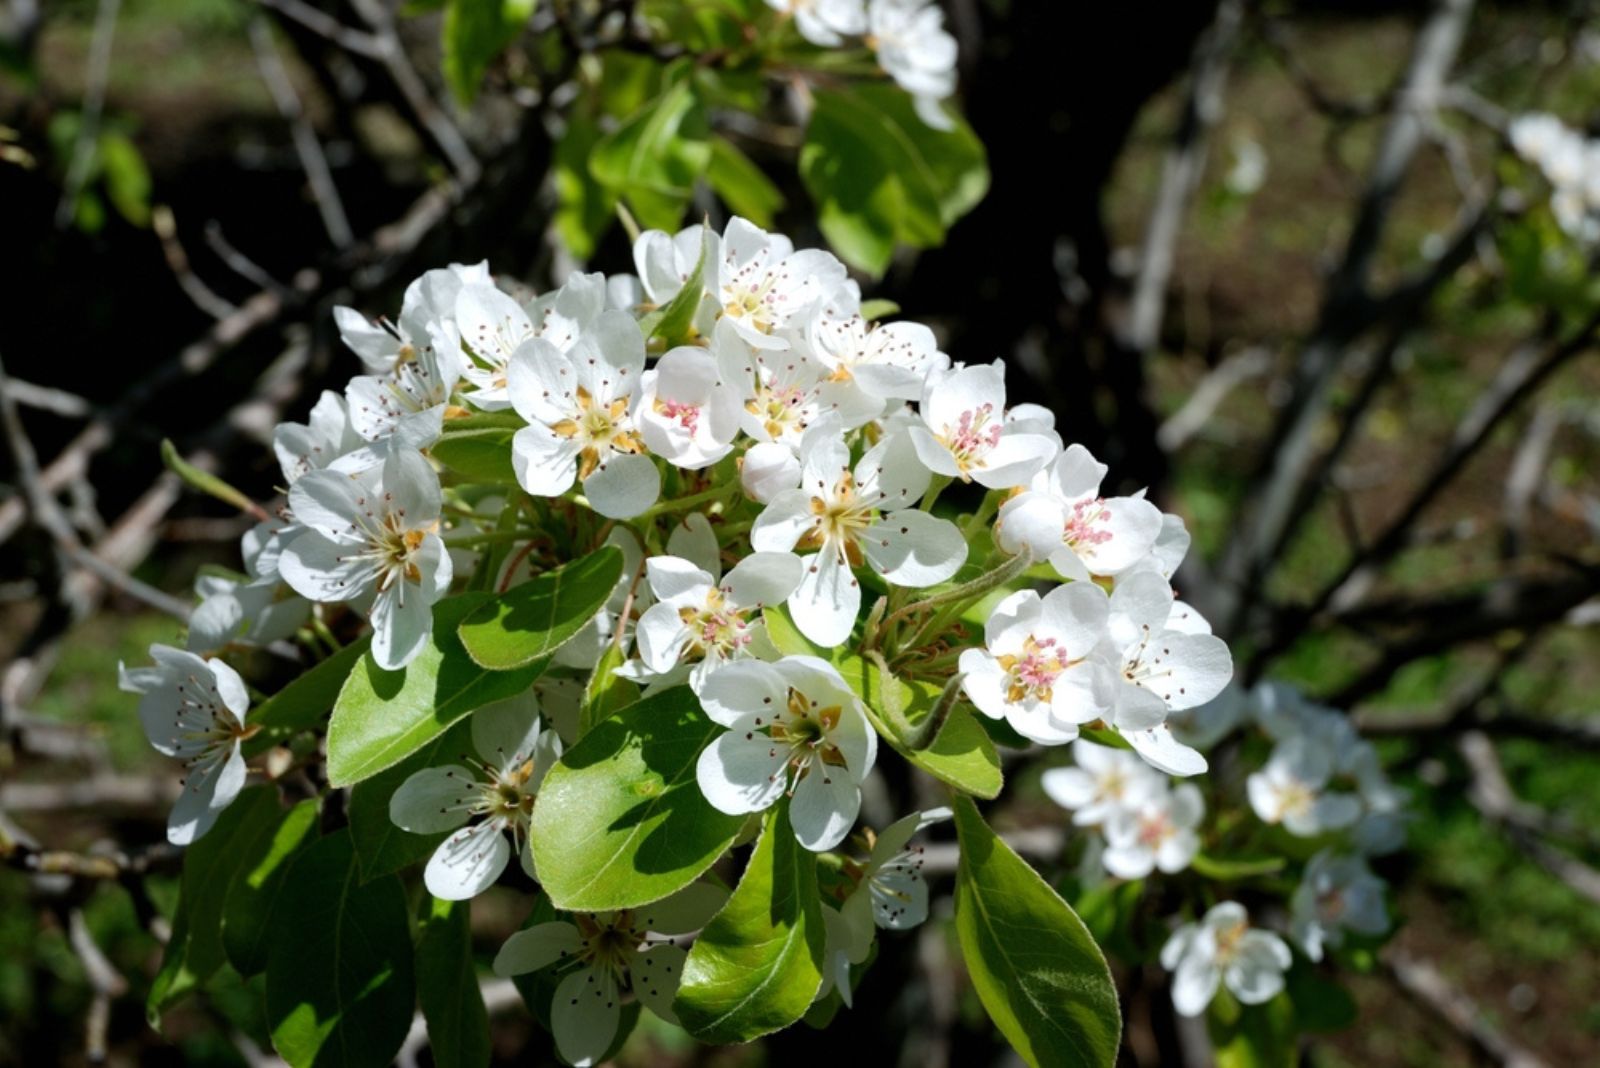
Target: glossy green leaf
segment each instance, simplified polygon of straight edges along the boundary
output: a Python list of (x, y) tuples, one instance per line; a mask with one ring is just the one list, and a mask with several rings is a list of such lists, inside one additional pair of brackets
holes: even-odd
[(590, 172), (597, 181), (622, 196), (645, 228), (676, 230), (696, 183), (710, 164), (709, 127), (705, 109), (688, 78), (673, 78), (656, 98), (595, 144), (589, 160)]
[(659, 338), (666, 348), (693, 341), (694, 318), (704, 299), (705, 293), (704, 277), (709, 244), (703, 237), (700, 252), (694, 268), (679, 291), (665, 307), (646, 316), (641, 321), (641, 326), (651, 338)]
[[(548, 658), (556, 649), (576, 635), (605, 604), (622, 573), (622, 552), (612, 545), (597, 550), (487, 599), (458, 623), (460, 643), (476, 664), (491, 671), (510, 671)], [(436, 635), (442, 623), (436, 621)]]
[(639, 700), (641, 691), (636, 683), (617, 674), (617, 669), (627, 661), (620, 645), (612, 643), (607, 645), (585, 688), (580, 715), (578, 737), (584, 736), (597, 724), (609, 718), (615, 713)]
[(243, 743), (242, 750), (247, 758), (257, 755), (299, 732), (315, 728), (331, 710), (347, 680), (370, 646), (371, 635), (365, 635), (306, 671), (249, 712), (246, 725), (256, 728), (257, 733)]
[(321, 804), (314, 798), (300, 802), (273, 825), (261, 850), (248, 853), (228, 886), (222, 917), (222, 938), (227, 959), (242, 976), (249, 977), (265, 970), (269, 954), (272, 917), (285, 884), (287, 874), (299, 852), (317, 838)]
[(443, 901), (424, 895), (419, 936), (415, 952), (418, 1000), (427, 1028), (430, 1052), (437, 1068), (485, 1068), (492, 1056), (488, 1017), (472, 955), (469, 903)]
[(469, 104), (476, 98), (490, 63), (522, 33), (533, 13), (536, 0), (448, 0), (441, 29), (442, 69), (447, 83), (456, 99), (463, 105)]
[(441, 437), (430, 449), (431, 455), (452, 472), (472, 482), (515, 485), (516, 477), (511, 461), (511, 439), (525, 423), (513, 413), (495, 412), (476, 414), (446, 421)]
[(763, 829), (739, 883), (725, 907), (705, 926), (688, 954), (674, 1009), (686, 1030), (703, 1041), (717, 1043), (745, 1042), (788, 1026), (806, 1014), (821, 984), (824, 946), (824, 926), (817, 884), (816, 855), (800, 846), (789, 826), (786, 802), (768, 811)]
[(407, 667), (399, 671), (384, 671), (368, 655), (359, 662), (340, 692), (329, 723), (327, 742), (329, 783), (335, 787), (353, 785), (399, 763), (473, 710), (524, 692), (544, 669), (544, 660), (516, 670), (492, 671), (479, 666), (467, 653), (456, 633), (462, 618), (489, 600), (484, 593), (465, 593), (439, 602), (434, 609), (434, 624), (430, 642)]
[(274, 787), (264, 785), (247, 788), (221, 813), (209, 831), (184, 852), (178, 902), (161, 966), (149, 991), (145, 1010), (153, 1026), (158, 1024), (162, 1010), (205, 984), (226, 961), (223, 939), (223, 919), (229, 888), (235, 874), (262, 854), (285, 815)]
[[(928, 749), (914, 750), (904, 745), (885, 719), (882, 689), (878, 672), (871, 662), (840, 649), (820, 650), (801, 635), (784, 609), (770, 608), (763, 613), (769, 636), (781, 653), (815, 655), (831, 661), (854, 692), (861, 697), (876, 731), (904, 758), (936, 778), (963, 791), (987, 800), (998, 796), (1004, 781), (994, 743), (963, 702), (953, 709), (934, 743)], [(941, 696), (942, 688), (931, 682), (898, 680), (899, 690), (896, 699), (914, 728), (928, 714)]]
[(415, 999), (411, 934), (404, 888), (393, 875), (362, 884), (349, 832), (341, 830), (310, 845), (296, 858), (274, 915), (273, 934), (266, 978), (266, 1008), (274, 1047), (293, 1068), (376, 1068), (390, 1064), (409, 1031)]
[(553, 150), (552, 176), (557, 198), (554, 222), (562, 241), (576, 258), (586, 260), (593, 256), (601, 238), (615, 220), (616, 193), (594, 180), (587, 163), (602, 134), (594, 117), (576, 109)]
[(629, 706), (600, 723), (561, 758), (543, 782), (533, 812), (530, 835), (535, 864), (543, 887), (558, 907), (578, 911), (596, 911), (637, 906), (658, 900), (692, 882), (729, 848), (743, 823), (743, 817), (723, 814), (706, 803), (695, 778), (699, 753), (725, 729), (706, 718), (689, 687), (673, 687)]
[(707, 178), (712, 188), (733, 213), (744, 217), (764, 229), (771, 229), (775, 212), (782, 209), (786, 201), (781, 191), (752, 160), (724, 137), (712, 137)]
[(991, 1019), (1025, 1061), (1034, 1066), (1111, 1066), (1116, 1062), (1121, 1026), (1117, 994), (1106, 961), (1084, 924), (1060, 896), (989, 828), (969, 799), (957, 796), (954, 807), (960, 850), (955, 902), (955, 925), (970, 978)]
[(348, 811), (351, 834), (364, 880), (396, 871), (429, 857), (450, 832), (419, 834), (407, 832), (394, 824), (389, 813), (390, 798), (403, 782), (419, 769), (451, 763), (460, 763), (460, 755), (472, 752), (470, 736), (470, 717), (456, 722), (453, 726), (397, 764), (357, 784), (351, 791)]
[(897, 243), (925, 249), (941, 243), (947, 227), (973, 207), (988, 188), (988, 170), (981, 143), (958, 117), (952, 131), (933, 130), (916, 114), (910, 95), (892, 85), (864, 83), (845, 89), (818, 90), (800, 159), (801, 177), (817, 207), (819, 226), (841, 256), (860, 268), (881, 275)]

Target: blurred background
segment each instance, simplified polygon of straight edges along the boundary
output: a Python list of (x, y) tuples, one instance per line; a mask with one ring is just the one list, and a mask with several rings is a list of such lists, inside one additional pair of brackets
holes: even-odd
[[(1382, 860), (1398, 934), (1352, 957), (1342, 979), (1354, 1008), (1301, 1047), (1314, 1066), (1600, 1063), (1600, 499), (1600, 369), (1593, 250), (1561, 227), (1538, 175), (1507, 150), (1508, 121), (1533, 110), (1600, 134), (1600, 13), (1589, 3), (1040, 3), (952, 0), (946, 22), (961, 44), (962, 110), (988, 153), (989, 191), (936, 249), (897, 252), (870, 293), (935, 326), (954, 360), (1008, 360), (1014, 398), (1049, 404), (1063, 433), (1108, 462), (1119, 493), (1141, 488), (1186, 520), (1196, 546), (1176, 585), (1233, 644), (1241, 682), (1278, 678), (1354, 716), (1413, 800), (1408, 850)], [(177, 641), (198, 569), (232, 562), (248, 519), (190, 493), (161, 465), (161, 439), (264, 502), (275, 495), (269, 430), (356, 369), (332, 327), (334, 303), (394, 316), (405, 284), (425, 268), (488, 258), (497, 275), (543, 290), (575, 267), (631, 271), (627, 237), (586, 183), (566, 107), (586, 28), (635, 5), (549, 1), (489, 64), (471, 105), (450, 96), (439, 60), (440, 12), (376, 0), (3, 0), (0, 20), (0, 356), (8, 432), (0, 527), (0, 826), (11, 839), (86, 855), (159, 843), (176, 779), (146, 744), (114, 669), (156, 641)], [(142, 1011), (175, 888), (174, 858), (152, 850), (140, 869), (46, 877), (0, 861), (0, 1064), (269, 1064), (257, 993), (227, 972), (151, 1030)], [(624, 1065), (780, 1065), (840, 1056), (903, 1065), (1007, 1063), (959, 967), (944, 901), (923, 931), (884, 943), (853, 1012), (751, 1047), (706, 1051), (669, 1027), (641, 1028), (619, 1058)], [(771, 117), (711, 116), (781, 193), (772, 221), (801, 245), (825, 244), (796, 168), (795, 89), (772, 85)], [(1073, 899), (1080, 842), (1036, 785), (1057, 754), (1019, 760), (994, 821)], [(1119, 964), (1129, 1064), (1200, 1064), (1165, 1005), (1159, 967)], [(498, 991), (495, 1055), (508, 1064), (554, 1063), (549, 1043), (520, 1004)], [(522, 917), (509, 890), (473, 911), (484, 959)], [(688, 213), (726, 219), (720, 199), (696, 188)]]

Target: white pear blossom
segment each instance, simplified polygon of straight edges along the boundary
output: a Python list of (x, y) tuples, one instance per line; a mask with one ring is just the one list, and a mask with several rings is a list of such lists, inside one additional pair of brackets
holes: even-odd
[(1384, 884), (1369, 868), (1361, 857), (1324, 850), (1316, 854), (1308, 864), (1291, 899), (1291, 934), (1313, 962), (1322, 960), (1326, 947), (1340, 947), (1346, 931), (1368, 936), (1381, 936), (1389, 927)]
[(659, 497), (660, 475), (640, 439), (635, 418), (645, 361), (644, 339), (638, 327), (625, 313), (610, 310), (602, 312), (567, 352), (539, 337), (520, 346), (509, 365), (509, 397), (518, 414), (530, 423), (512, 437), (513, 465), (520, 485), (530, 494), (552, 497), (563, 495), (578, 479), (593, 509), (609, 518), (630, 518), (649, 508)]
[(1199, 923), (1188, 923), (1175, 930), (1159, 955), (1162, 966), (1174, 974), (1172, 993), (1174, 1009), (1183, 1016), (1197, 1016), (1204, 1012), (1221, 984), (1245, 1005), (1268, 1002), (1284, 988), (1284, 974), (1293, 962), (1289, 948), (1276, 933), (1250, 927), (1245, 907), (1233, 902), (1223, 902), (1212, 907)]
[(1114, 691), (1104, 664), (1089, 658), (1104, 636), (1108, 615), (1107, 594), (1091, 582), (1073, 582), (1054, 589), (1042, 597), (1030, 589), (1008, 595), (985, 621), (985, 648), (963, 650), (959, 659), (963, 689), (980, 711), (991, 718), (1006, 720), (1019, 734), (1042, 745), (1062, 744), (1078, 738), (1079, 726), (1108, 714)]
[(740, 459), (740, 477), (741, 489), (745, 496), (760, 504), (766, 504), (783, 491), (798, 489), (802, 475), (800, 461), (789, 447), (775, 442), (758, 442), (750, 445)]
[(912, 425), (910, 433), (920, 459), (934, 473), (967, 481), (976, 481), (987, 488), (1009, 488), (1024, 485), (1053, 459), (1058, 447), (1056, 440), (1044, 434), (1018, 430), (1006, 424), (1004, 365), (998, 361), (992, 364), (966, 367), (943, 374), (929, 374), (919, 414), (923, 425)]
[(915, 98), (919, 115), (928, 125), (937, 129), (951, 129), (954, 125), (939, 103), (954, 93), (956, 83), (957, 41), (945, 30), (943, 12), (933, 0), (871, 0), (868, 9), (869, 37), (881, 66), (898, 84)]
[(768, 6), (793, 17), (796, 28), (805, 40), (820, 47), (834, 47), (844, 44), (844, 37), (862, 35), (867, 29), (867, 18), (864, 0), (766, 0)]
[(291, 637), (310, 617), (310, 605), (306, 600), (287, 591), (276, 578), (243, 581), (227, 576), (202, 574), (196, 577), (195, 592), (202, 599), (189, 618), (187, 646), (192, 651), (219, 650), (232, 643), (263, 645)]
[(284, 545), (278, 565), (283, 578), (296, 592), (315, 602), (344, 602), (373, 597), (370, 616), (374, 631), (372, 654), (379, 666), (391, 671), (404, 667), (422, 649), (432, 632), (432, 605), (448, 591), (453, 575), (452, 563), (437, 530), (443, 504), (438, 476), (421, 454), (406, 449), (391, 452), (381, 465), (354, 473), (323, 469), (304, 476), (290, 489), (289, 505), (302, 530)]
[(835, 417), (841, 430), (863, 425), (881, 412), (883, 403), (850, 388), (848, 383), (833, 381), (826, 366), (800, 349), (771, 350), (755, 349), (746, 343), (726, 318), (718, 323), (712, 334), (711, 352), (716, 359), (724, 382), (741, 398), (740, 429), (756, 443), (777, 443), (797, 452), (806, 430), (826, 417)]
[[(705, 258), (701, 281), (708, 291), (714, 289), (720, 262), (722, 237), (703, 225), (693, 225), (675, 234), (654, 230), (644, 231), (633, 245), (633, 256), (641, 289), (652, 305), (659, 307), (668, 304), (679, 294), (700, 262), (703, 249)], [(709, 291), (704, 302), (714, 314), (720, 309)]]
[(688, 676), (696, 691), (701, 690), (709, 674), (730, 661), (741, 659), (770, 644), (759, 640), (765, 632), (760, 612), (765, 605), (782, 603), (800, 584), (802, 569), (801, 560), (790, 552), (756, 552), (746, 557), (719, 580), (713, 573), (677, 556), (657, 556), (646, 561), (646, 578), (657, 601), (641, 615), (636, 632), (640, 657), (651, 672), (666, 676), (681, 664), (694, 664)]
[(137, 713), (148, 740), (157, 751), (183, 762), (187, 768), (181, 792), (168, 819), (168, 841), (175, 845), (190, 845), (209, 831), (222, 811), (238, 796), (246, 780), (246, 766), (240, 750), (242, 741), (255, 732), (245, 723), (250, 703), (246, 686), (236, 670), (219, 659), (207, 659), (187, 651), (155, 643), (148, 648), (155, 665), (131, 669), (119, 663), (119, 684), (122, 691), (141, 695)]
[(1354, 795), (1330, 791), (1328, 785), (1334, 770), (1334, 754), (1314, 738), (1301, 736), (1288, 739), (1276, 746), (1266, 765), (1247, 779), (1247, 792), (1252, 807), (1258, 817), (1268, 824), (1280, 824), (1292, 834), (1302, 837), (1314, 837), (1350, 826), (1361, 814), (1360, 800)]
[(997, 528), (998, 542), (1008, 552), (1017, 553), (1026, 545), (1038, 559), (1047, 559), (1064, 578), (1073, 579), (1118, 575), (1148, 558), (1163, 528), (1162, 512), (1142, 497), (1101, 497), (1100, 485), (1108, 469), (1079, 444), (1067, 448), (1019, 494), (1007, 500), (1000, 510)]
[(787, 793), (791, 798), (789, 818), (797, 840), (810, 851), (825, 851), (835, 847), (847, 836), (860, 808), (860, 784), (876, 761), (877, 739), (858, 700), (832, 665), (811, 656), (787, 656), (773, 663), (744, 661), (727, 665), (709, 676), (699, 695), (707, 716), (729, 729), (700, 753), (696, 780), (711, 806), (730, 815), (764, 811)]
[(424, 870), (424, 882), (430, 894), (444, 900), (469, 900), (498, 880), (515, 851), (528, 875), (534, 875), (527, 831), (537, 789), (562, 750), (556, 732), (542, 729), (537, 701), (530, 693), (477, 710), (470, 718), (470, 732), (477, 759), (463, 752), (460, 763), (425, 768), (410, 775), (391, 797), (389, 809), (393, 824), (416, 835), (452, 832), (436, 849)]
[(1049, 768), (1042, 776), (1042, 787), (1051, 800), (1073, 813), (1073, 823), (1078, 826), (1101, 826), (1119, 812), (1134, 809), (1162, 790), (1163, 782), (1139, 756), (1132, 752), (1079, 739), (1071, 744), (1076, 767)]
[(852, 471), (847, 448), (834, 421), (828, 420), (809, 430), (802, 445), (802, 487), (776, 495), (757, 518), (751, 533), (751, 546), (760, 551), (818, 550), (804, 559), (806, 566), (800, 585), (787, 601), (797, 627), (810, 639), (824, 646), (837, 646), (848, 637), (860, 608), (861, 590), (852, 569), (866, 562), (889, 582), (899, 586), (927, 587), (950, 579), (966, 559), (967, 544), (955, 524), (914, 508), (930, 479), (904, 435), (890, 435), (868, 450)]
[(797, 250), (786, 236), (770, 234), (738, 216), (731, 219), (723, 232), (715, 279), (717, 304), (743, 340), (757, 349), (786, 349), (790, 347), (789, 328), (803, 326), (806, 315), (847, 281), (846, 267), (832, 254), (820, 249)]
[(411, 283), (405, 292), (398, 324), (391, 324), (386, 320), (374, 325), (355, 309), (341, 306), (334, 309), (335, 320), (345, 344), (358, 355), (370, 375), (387, 376), (414, 359), (419, 352), (431, 346), (449, 352), (455, 351), (440, 342), (460, 343), (454, 328), (457, 296), (464, 286), (493, 286), (486, 261), (473, 265), (452, 264), (447, 268), (430, 270)]
[(512, 406), (509, 383), (511, 360), (523, 343), (537, 338), (562, 353), (571, 348), (607, 307), (606, 289), (602, 275), (572, 274), (564, 286), (537, 298), (526, 307), (491, 284), (464, 285), (455, 301), (455, 318), (462, 342), (471, 350), (472, 358), (464, 361), (461, 375), (474, 387), (466, 399), (484, 410), (501, 410)]
[(698, 931), (723, 907), (728, 891), (706, 883), (694, 883), (663, 900), (639, 908), (594, 914), (582, 913), (530, 926), (509, 937), (492, 964), (496, 974), (506, 978), (552, 968), (559, 977), (550, 1006), (550, 1023), (558, 1052), (567, 1062), (580, 1068), (598, 1063), (616, 1040), (624, 997), (631, 995), (663, 1021), (678, 1023), (672, 1004), (680, 983), (686, 951), (671, 939)]
[(948, 370), (950, 359), (939, 350), (933, 330), (916, 322), (869, 323), (860, 313), (853, 291), (846, 307), (827, 307), (811, 321), (807, 334), (809, 351), (828, 372), (831, 380), (842, 385), (842, 392), (850, 396), (846, 407), (868, 418), (881, 414), (887, 401), (918, 401), (929, 373)]
[(325, 468), (346, 454), (362, 446), (366, 442), (352, 424), (345, 400), (337, 394), (324, 390), (311, 410), (307, 423), (282, 422), (275, 427), (273, 435), (273, 448), (287, 486), (291, 486), (307, 473)]
[(924, 851), (922, 847), (909, 845), (913, 837), (933, 824), (951, 818), (951, 809), (936, 808), (923, 812), (914, 812), (892, 824), (872, 840), (871, 852), (861, 870), (862, 890), (871, 902), (873, 923), (878, 927), (889, 930), (905, 930), (918, 926), (927, 919), (929, 907), (928, 886), (922, 874)]
[(708, 466), (728, 455), (739, 429), (742, 398), (734, 387), (723, 382), (717, 360), (702, 348), (678, 346), (662, 355), (653, 368), (644, 372), (638, 416), (641, 437), (652, 453), (683, 469), (697, 470)]
[(1109, 816), (1104, 828), (1107, 845), (1101, 860), (1111, 874), (1124, 879), (1142, 879), (1156, 869), (1169, 875), (1186, 869), (1199, 851), (1199, 840), (1196, 830), (1204, 814), (1204, 802), (1199, 790), (1193, 784), (1183, 783), (1169, 790), (1162, 789), (1147, 796), (1134, 805), (1116, 810)]
[[(1135, 734), (1163, 727), (1167, 714), (1212, 700), (1228, 682), (1232, 673), (1231, 656), (1225, 643), (1209, 633), (1191, 633), (1173, 628), (1175, 598), (1168, 582), (1153, 570), (1137, 570), (1118, 580), (1110, 597), (1107, 637), (1099, 652), (1113, 672), (1115, 697), (1112, 722), (1144, 756), (1146, 748), (1160, 752), (1178, 745), (1168, 731), (1141, 739)], [(1194, 753), (1200, 767), (1204, 769), (1204, 760)]]

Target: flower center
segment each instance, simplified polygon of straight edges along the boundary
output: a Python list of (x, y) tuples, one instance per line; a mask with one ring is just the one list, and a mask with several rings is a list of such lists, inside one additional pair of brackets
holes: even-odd
[(964, 480), (970, 480), (968, 474), (971, 469), (985, 466), (984, 455), (997, 445), (1002, 433), (1001, 423), (993, 421), (994, 409), (993, 404), (985, 404), (978, 408), (963, 412), (954, 428), (947, 425), (939, 439), (952, 453)]
[(776, 279), (771, 273), (763, 273), (757, 281), (746, 281), (758, 268), (754, 265), (750, 265), (740, 272), (738, 279), (725, 290), (724, 312), (733, 319), (745, 319), (760, 332), (770, 334), (774, 330), (775, 320), (772, 292)]
[(1112, 540), (1114, 534), (1103, 526), (1110, 518), (1109, 510), (1105, 507), (1103, 498), (1084, 498), (1074, 503), (1064, 523), (1062, 540), (1065, 545), (1082, 554), (1092, 555), (1095, 548)]
[(822, 774), (825, 783), (830, 781), (830, 768), (846, 766), (843, 755), (831, 739), (831, 733), (837, 727), (842, 714), (842, 707), (837, 704), (821, 708), (819, 702), (791, 688), (784, 708), (770, 724), (763, 724), (759, 718), (755, 723), (775, 743), (771, 753), (775, 757), (780, 746), (789, 749), (787, 762), (781, 773), (786, 776), (788, 792), (792, 794), (795, 787), (807, 774)]
[(814, 523), (797, 544), (797, 549), (820, 549), (831, 544), (853, 568), (862, 566), (863, 557), (858, 541), (873, 521), (871, 504), (857, 497), (852, 474), (847, 471), (842, 474), (831, 495), (826, 497), (812, 496), (810, 503)]
[(610, 975), (619, 982), (627, 973), (632, 959), (643, 937), (643, 932), (636, 928), (632, 910), (621, 910), (608, 914), (576, 914), (574, 918), (581, 940), (576, 956), (580, 962)]
[(1139, 816), (1138, 841), (1148, 849), (1155, 850), (1176, 833), (1176, 829), (1165, 812), (1158, 811)]
[(756, 396), (746, 403), (746, 411), (762, 420), (763, 428), (772, 439), (782, 438), (791, 428), (795, 433), (803, 432), (806, 425), (802, 408), (806, 398), (804, 390), (794, 386), (772, 386), (760, 385), (757, 389)]
[(1007, 700), (1017, 704), (1030, 697), (1035, 701), (1047, 702), (1051, 701), (1053, 685), (1068, 665), (1061, 656), (1057, 641), (1053, 638), (1039, 639), (1030, 634), (1025, 640), (1021, 654), (1008, 654), (997, 658), (1001, 666), (1007, 673), (1008, 681)]
[(746, 648), (752, 640), (745, 611), (728, 606), (722, 589), (713, 588), (708, 592), (704, 609), (680, 608), (680, 617), (691, 633), (684, 654), (685, 658), (696, 660), (711, 656), (717, 659), (730, 659)]
[(701, 410), (701, 406), (657, 398), (654, 403), (654, 410), (668, 419), (675, 421), (689, 433), (694, 434), (697, 430)]
[(612, 452), (639, 454), (645, 452), (643, 444), (627, 425), (628, 397), (619, 397), (602, 406), (586, 388), (579, 385), (574, 394), (575, 407), (574, 418), (563, 419), (550, 427), (557, 435), (581, 443), (579, 477), (586, 480)]
[(1216, 963), (1220, 966), (1226, 966), (1237, 955), (1240, 943), (1249, 926), (1246, 921), (1241, 920), (1217, 931), (1215, 935), (1216, 949)]

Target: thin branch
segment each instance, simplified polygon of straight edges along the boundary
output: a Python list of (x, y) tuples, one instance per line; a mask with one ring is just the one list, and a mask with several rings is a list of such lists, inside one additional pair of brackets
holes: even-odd
[(219, 222), (213, 219), (207, 221), (204, 232), (207, 245), (229, 269), (262, 290), (272, 292), (281, 299), (292, 299), (292, 290), (247, 256), (227, 240)]
[(1449, 982), (1431, 962), (1414, 956), (1398, 946), (1391, 945), (1379, 956), (1386, 970), (1402, 992), (1454, 1030), (1481, 1055), (1506, 1068), (1545, 1068), (1543, 1061), (1495, 1028), (1472, 999)]
[(236, 306), (221, 297), (193, 271), (185, 249), (177, 237), (175, 219), (169, 207), (159, 204), (152, 212), (152, 226), (159, 238), (165, 260), (183, 292), (198, 309), (214, 319), (225, 319), (237, 311)]
[(256, 0), (261, 4), (274, 10), (346, 51), (375, 59), (383, 59), (384, 45), (375, 35), (348, 27), (332, 16), (302, 0)]
[(120, 8), (120, 0), (99, 0), (91, 39), (84, 101), (60, 199), (57, 206), (55, 221), (58, 228), (66, 228), (73, 220), (79, 198), (90, 177), (96, 157), (117, 20)]
[(1160, 186), (1149, 218), (1121, 345), (1131, 354), (1148, 354), (1158, 343), (1175, 250), (1187, 206), (1204, 170), (1210, 133), (1223, 113), (1223, 90), (1243, 19), (1242, 0), (1221, 0), (1211, 26), (1198, 39), (1192, 60), (1189, 93), (1165, 158)]
[(327, 233), (335, 248), (346, 249), (354, 242), (354, 236), (321, 144), (277, 52), (270, 30), (262, 18), (253, 18), (249, 25), (249, 35), (260, 72), (280, 113), (289, 125), (295, 149)]

